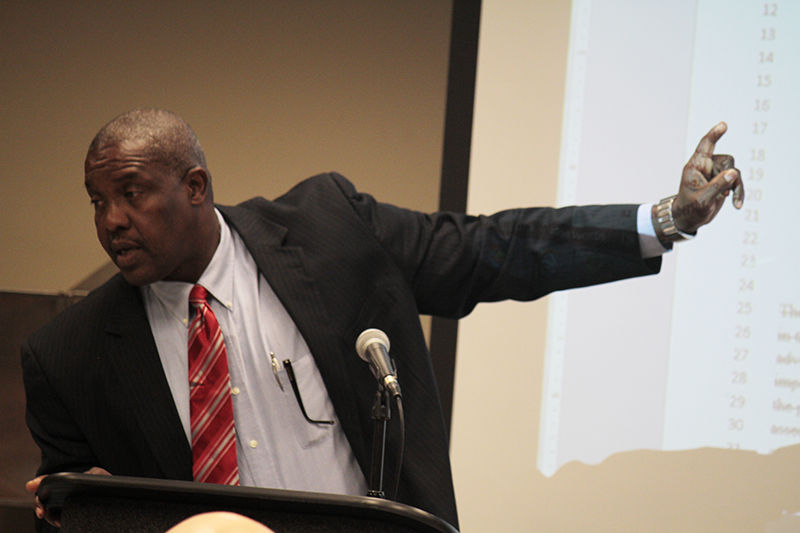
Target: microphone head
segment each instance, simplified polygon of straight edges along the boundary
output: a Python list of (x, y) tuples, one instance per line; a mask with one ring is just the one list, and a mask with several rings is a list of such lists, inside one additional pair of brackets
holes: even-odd
[(388, 337), (381, 329), (371, 328), (363, 331), (358, 337), (355, 345), (356, 351), (360, 358), (366, 362), (370, 362), (366, 354), (368, 346), (374, 343), (378, 343), (383, 346), (383, 347), (387, 353), (389, 352), (390, 344)]

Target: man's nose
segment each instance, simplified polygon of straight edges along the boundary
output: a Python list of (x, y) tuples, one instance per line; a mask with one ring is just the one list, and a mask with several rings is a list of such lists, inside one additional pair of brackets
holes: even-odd
[(118, 230), (127, 228), (131, 222), (124, 207), (115, 202), (110, 202), (100, 215), (100, 219), (98, 222), (106, 230), (110, 232), (114, 232)]

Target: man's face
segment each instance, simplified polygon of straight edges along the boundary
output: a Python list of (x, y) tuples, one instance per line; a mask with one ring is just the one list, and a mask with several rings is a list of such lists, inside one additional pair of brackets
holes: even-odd
[(150, 162), (137, 143), (103, 147), (88, 155), (85, 167), (85, 186), (94, 207), (94, 220), (99, 241), (129, 283), (139, 286), (162, 280), (196, 281), (197, 272), (198, 250), (195, 241), (195, 216), (192, 203), (192, 190), (185, 176), (176, 175), (162, 165)]

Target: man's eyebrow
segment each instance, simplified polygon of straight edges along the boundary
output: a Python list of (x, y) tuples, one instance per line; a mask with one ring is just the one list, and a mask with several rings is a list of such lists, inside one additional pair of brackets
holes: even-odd
[(119, 182), (137, 180), (143, 178), (142, 174), (135, 170), (126, 170), (118, 175), (110, 177), (110, 181), (117, 183)]

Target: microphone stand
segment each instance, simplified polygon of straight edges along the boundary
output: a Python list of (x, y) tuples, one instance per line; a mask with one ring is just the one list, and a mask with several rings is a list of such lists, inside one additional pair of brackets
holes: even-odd
[(382, 498), (386, 497), (383, 488), (384, 467), (385, 459), (387, 428), (387, 423), (391, 418), (389, 395), (383, 386), (379, 384), (372, 410), (372, 418), (374, 421), (372, 453), (372, 457), (369, 488), (367, 495), (373, 497)]

